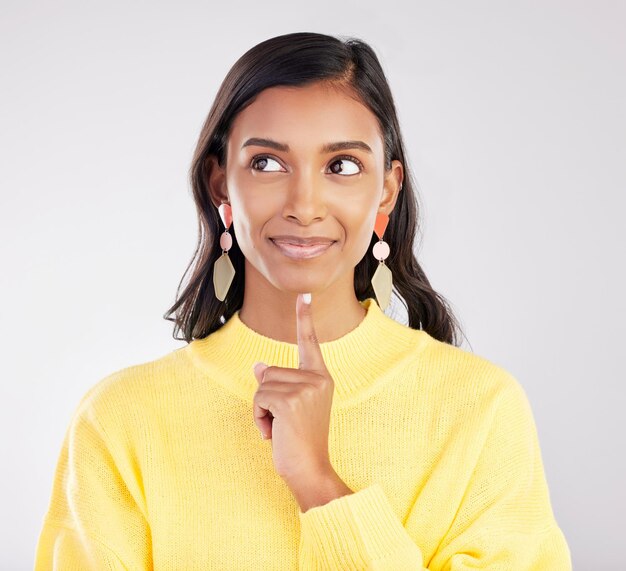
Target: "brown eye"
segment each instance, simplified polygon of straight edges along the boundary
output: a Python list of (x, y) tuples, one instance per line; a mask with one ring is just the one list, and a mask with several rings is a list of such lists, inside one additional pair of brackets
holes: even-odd
[[(259, 155), (252, 158), (251, 169), (258, 170), (262, 172), (276, 172), (280, 170), (280, 166), (276, 160), (266, 155)], [(279, 167), (278, 169), (272, 168), (266, 170), (266, 165), (273, 163)], [(260, 166), (260, 168), (256, 168), (255, 164)]]
[[(338, 157), (331, 163), (331, 171), (335, 174), (340, 174), (350, 176), (360, 173), (363, 166), (361, 162), (354, 157), (350, 156), (344, 156)], [(345, 168), (342, 164), (347, 164), (351, 163), (357, 166), (356, 170), (352, 167)], [(334, 167), (334, 165), (339, 165), (339, 168)]]

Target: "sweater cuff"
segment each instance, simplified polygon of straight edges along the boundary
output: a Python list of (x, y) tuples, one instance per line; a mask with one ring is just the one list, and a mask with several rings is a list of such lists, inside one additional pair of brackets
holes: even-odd
[(411, 563), (413, 569), (422, 569), (423, 557), (420, 549), (413, 541), (396, 515), (381, 485), (376, 482), (371, 485), (355, 492), (332, 500), (326, 504), (311, 508), (305, 512), (300, 512), (301, 535), (300, 540), (300, 554), (301, 562), (308, 561), (319, 563), (330, 568), (361, 569), (373, 562), (388, 563)]

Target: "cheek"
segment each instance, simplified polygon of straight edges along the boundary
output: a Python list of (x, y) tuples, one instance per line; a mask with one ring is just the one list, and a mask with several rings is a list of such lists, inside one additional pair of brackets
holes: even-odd
[(344, 238), (345, 242), (343, 247), (355, 253), (355, 257), (359, 260), (368, 252), (373, 234), (373, 227), (374, 221), (370, 219), (373, 210), (364, 209), (357, 212), (353, 210), (344, 216), (342, 225), (345, 233)]
[(266, 245), (263, 242), (268, 240), (266, 236), (269, 232), (268, 222), (275, 215), (275, 211), (267, 201), (259, 200), (246, 196), (242, 198), (233, 209), (233, 226), (237, 241), (240, 248), (246, 257), (256, 257), (255, 251), (262, 250)]
[(239, 210), (238, 212), (239, 216), (233, 216), (233, 225), (238, 243), (242, 249), (247, 249), (254, 248), (257, 240), (256, 236), (260, 234), (262, 230), (262, 221), (252, 212), (248, 212)]

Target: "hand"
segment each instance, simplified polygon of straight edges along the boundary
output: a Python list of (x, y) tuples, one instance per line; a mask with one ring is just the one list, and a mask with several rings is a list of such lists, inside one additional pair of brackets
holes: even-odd
[(273, 462), (277, 473), (286, 480), (320, 477), (334, 472), (331, 465), (328, 452), (328, 442), (330, 415), (335, 384), (325, 365), (313, 324), (311, 305), (304, 303), (303, 294), (298, 294), (296, 301), (297, 337), (299, 355), (299, 369), (270, 366), (258, 362), (253, 369), (259, 385), (253, 399), (254, 421), (264, 436), (272, 441)]

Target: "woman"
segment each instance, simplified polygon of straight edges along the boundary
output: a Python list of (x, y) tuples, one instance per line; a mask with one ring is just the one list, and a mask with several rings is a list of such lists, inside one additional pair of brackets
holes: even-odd
[[(365, 42), (313, 33), (293, 33), (266, 40), (245, 53), (226, 76), (200, 135), (190, 174), (201, 230), (193, 274), (167, 316), (189, 344), (160, 358), (113, 373), (86, 392), (70, 424), (57, 467), (52, 495), (37, 547), (36, 569), (299, 569), (571, 570), (570, 551), (552, 512), (534, 420), (523, 389), (510, 372), (457, 346), (458, 324), (444, 299), (433, 290), (412, 252), (418, 211), (393, 99), (376, 54)], [(393, 287), (408, 309), (408, 327), (385, 314)]]

